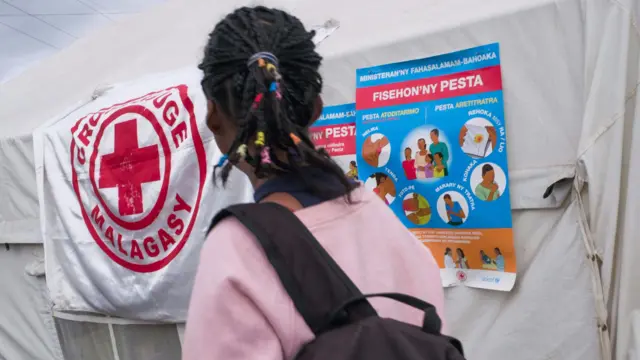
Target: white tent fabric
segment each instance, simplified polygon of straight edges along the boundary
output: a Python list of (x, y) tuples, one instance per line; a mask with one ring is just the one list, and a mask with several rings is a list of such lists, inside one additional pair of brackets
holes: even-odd
[(626, 360), (636, 360), (640, 359), (640, 310), (634, 310), (631, 315), (630, 320), (632, 325), (631, 326), (630, 342), (628, 350), (626, 354)]
[(44, 277), (44, 266), (42, 245), (36, 244), (9, 244), (0, 246), (0, 302), (2, 309), (0, 313), (0, 359), (11, 360), (27, 359), (40, 360), (62, 360), (61, 349), (57, 339), (53, 318), (51, 314), (51, 306)]
[[(31, 134), (10, 138), (0, 138), (0, 245), (0, 274), (0, 304), (3, 308), (0, 312), (0, 359), (62, 360), (62, 355), (51, 313), (52, 304), (48, 294), (44, 274), (44, 253), (41, 241), (39, 221), (39, 210), (35, 177), (33, 142)], [(0, 115), (0, 121), (8, 127), (12, 123)]]
[[(14, 136), (0, 137), (0, 243), (42, 243), (39, 229), (39, 209), (36, 188), (35, 168), (33, 146), (33, 140), (30, 133)], [(10, 129), (14, 121), (20, 122), (3, 116), (1, 120), (4, 126)], [(3, 94), (0, 94), (0, 99), (4, 98)]]
[[(640, 117), (638, 88), (640, 68), (640, 3), (636, 0), (397, 0), (391, 8), (384, 2), (326, 0), (321, 3), (301, 0), (286, 6), (311, 26), (335, 17), (342, 26), (320, 46), (320, 52), (324, 55), (325, 103), (336, 104), (354, 101), (356, 68), (428, 56), (499, 41), (501, 50), (515, 237), (519, 267), (517, 287), (509, 294), (463, 288), (447, 289), (447, 318), (451, 331), (464, 341), (471, 359), (608, 359), (606, 323), (615, 330), (611, 334), (618, 359), (624, 359), (629, 342), (631, 310), (640, 307), (640, 285), (633, 278), (633, 265), (640, 252), (635, 236), (640, 232), (637, 218), (640, 190), (632, 185), (640, 179), (640, 127), (634, 125)], [(44, 121), (87, 99), (99, 84), (127, 81), (148, 74), (196, 64), (206, 35), (216, 21), (236, 3), (232, 1), (175, 0), (144, 17), (144, 22), (134, 19), (84, 40), (0, 88), (0, 119), (12, 126), (8, 136), (27, 135)]]

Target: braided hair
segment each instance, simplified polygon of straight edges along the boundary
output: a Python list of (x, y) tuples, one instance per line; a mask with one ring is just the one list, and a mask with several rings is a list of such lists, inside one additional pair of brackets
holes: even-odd
[[(298, 174), (311, 192), (326, 200), (345, 194), (351, 202), (350, 193), (357, 185), (350, 181), (324, 149), (315, 149), (307, 128), (312, 124), (318, 97), (322, 89), (322, 79), (318, 71), (322, 58), (316, 51), (312, 39), (315, 33), (306, 31), (300, 20), (284, 11), (259, 6), (239, 8), (217, 24), (209, 37), (200, 68), (205, 74), (201, 83), (208, 100), (215, 102), (237, 127), (237, 134), (226, 154), (215, 169), (220, 171), (220, 177), (225, 185), (233, 165), (243, 160), (253, 166), (257, 178), (264, 178), (285, 173)], [(335, 177), (341, 185), (341, 189), (316, 180), (304, 170), (308, 167), (319, 169)], [(249, 146), (256, 151), (249, 155)]]

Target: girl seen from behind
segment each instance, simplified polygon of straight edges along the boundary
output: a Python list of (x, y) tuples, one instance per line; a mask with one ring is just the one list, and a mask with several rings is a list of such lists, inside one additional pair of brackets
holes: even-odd
[[(316, 150), (308, 134), (308, 128), (320, 116), (322, 109), (322, 79), (318, 71), (322, 60), (312, 41), (313, 32), (308, 32), (298, 19), (282, 11), (260, 7), (244, 7), (233, 12), (216, 25), (208, 40), (200, 68), (203, 72), (202, 88), (208, 100), (207, 124), (224, 155), (214, 171), (222, 186), (234, 168), (244, 172), (253, 183), (255, 202), (277, 202), (293, 211), (363, 293), (382, 292), (400, 292), (431, 302), (443, 318), (443, 295), (438, 266), (427, 248), (420, 244), (382, 201), (358, 183), (348, 178), (324, 150)], [(313, 339), (313, 334), (297, 311), (253, 235), (236, 220), (231, 218), (222, 221), (212, 230), (203, 246), (190, 304), (183, 348), (183, 360), (225, 359), (291, 359), (303, 344)], [(372, 300), (372, 304), (381, 316), (421, 326), (422, 314), (402, 304)]]

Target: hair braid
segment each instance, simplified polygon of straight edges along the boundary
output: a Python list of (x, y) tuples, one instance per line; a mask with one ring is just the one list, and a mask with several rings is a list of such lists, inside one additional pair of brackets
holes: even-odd
[[(350, 201), (349, 193), (356, 185), (350, 182), (340, 168), (324, 150), (316, 150), (308, 133), (308, 128), (315, 119), (313, 118), (316, 101), (322, 89), (322, 79), (318, 71), (322, 58), (316, 51), (312, 39), (315, 33), (306, 31), (300, 20), (282, 11), (259, 6), (254, 8), (244, 7), (236, 10), (216, 25), (205, 48), (203, 62), (198, 66), (203, 72), (202, 87), (208, 99), (216, 102), (225, 113), (236, 122), (237, 134), (228, 151), (228, 162), (222, 166), (220, 176), (225, 183), (234, 164), (244, 159), (254, 167), (256, 176), (262, 178), (282, 173), (295, 173), (300, 175), (311, 191), (325, 198), (331, 198), (345, 193)], [(304, 170), (308, 167), (319, 168), (339, 179), (344, 188), (338, 190), (315, 180)], [(247, 63), (255, 53), (266, 52), (273, 54), (277, 59), (263, 58), (254, 63)], [(245, 154), (247, 145), (253, 145), (255, 154)], [(286, 162), (278, 156), (286, 153)]]

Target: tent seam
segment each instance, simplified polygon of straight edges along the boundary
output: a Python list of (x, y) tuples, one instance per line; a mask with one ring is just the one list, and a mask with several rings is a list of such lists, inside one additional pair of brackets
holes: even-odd
[(598, 330), (601, 348), (601, 353), (604, 360), (611, 360), (612, 356), (608, 318), (608, 311), (604, 294), (604, 288), (600, 271), (600, 267), (601, 257), (597, 251), (591, 230), (586, 215), (585, 207), (582, 198), (582, 185), (576, 177), (573, 183), (573, 191), (575, 194), (573, 201), (577, 204), (579, 213), (578, 218), (578, 223), (587, 255), (591, 270), (592, 293), (596, 312)]
[[(637, 22), (634, 14), (631, 10), (623, 5), (619, 0), (609, 0), (609, 2), (616, 6), (623, 11), (628, 14), (630, 21), (631, 27), (635, 30), (636, 40), (640, 44), (640, 27)], [(584, 156), (586, 152), (592, 148), (599, 139), (601, 137), (609, 131), (615, 124), (619, 120), (624, 117), (624, 113), (620, 114), (616, 114), (611, 118), (611, 122), (606, 126), (604, 130), (599, 133), (593, 140), (591, 144), (581, 152), (577, 158), (580, 159)], [(640, 86), (640, 81), (638, 81), (633, 89), (625, 96), (625, 100), (624, 102), (625, 106), (631, 99), (635, 97)]]
[[(591, 142), (577, 157), (577, 160), (582, 159), (589, 150), (595, 145), (597, 141), (611, 129), (616, 123), (620, 119), (624, 117), (624, 113), (620, 114), (615, 114), (611, 117), (611, 121)], [(635, 39), (640, 44), (640, 27), (637, 22), (634, 13), (623, 5), (619, 0), (609, 0), (609, 2), (623, 11), (629, 16), (631, 27), (635, 32), (632, 31), (632, 35), (636, 35)], [(635, 97), (640, 86), (640, 80), (635, 85), (635, 86), (625, 97), (624, 105), (626, 105), (631, 99)]]
[[(603, 130), (598, 133), (598, 134), (584, 150), (577, 156), (577, 160), (582, 159), (589, 150), (597, 143), (599, 139), (607, 133), (620, 119), (624, 118), (624, 112), (615, 114), (610, 118), (610, 122), (605, 126)], [(640, 80), (635, 85), (635, 86), (625, 97), (624, 105), (626, 105), (629, 101), (635, 97), (640, 87)]]
[(611, 4), (612, 3), (618, 7), (625, 12), (627, 12), (629, 16), (632, 28), (636, 31), (636, 35), (640, 36), (640, 28), (636, 20), (635, 15), (630, 9), (626, 7), (618, 0), (609, 0)]

